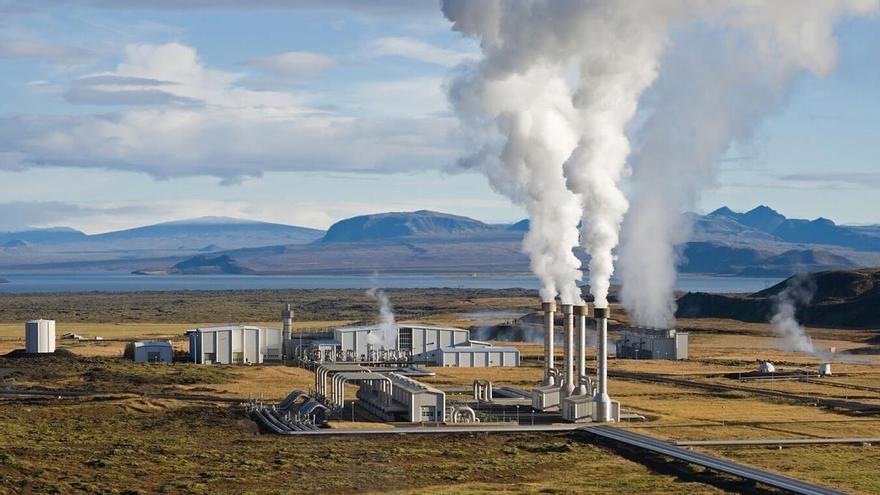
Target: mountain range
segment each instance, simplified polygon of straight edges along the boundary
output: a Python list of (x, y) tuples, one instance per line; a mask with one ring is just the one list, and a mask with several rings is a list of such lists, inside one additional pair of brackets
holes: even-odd
[[(91, 236), (71, 229), (46, 229), (0, 234), (0, 269), (69, 271), (86, 270), (128, 270), (143, 273), (252, 273), (256, 274), (409, 272), (414, 273), (528, 273), (528, 259), (522, 252), (521, 241), (529, 226), (528, 219), (512, 224), (491, 225), (471, 218), (424, 210), (413, 212), (391, 212), (353, 217), (336, 222), (326, 232), (296, 226), (214, 217), (172, 222)], [(823, 218), (812, 220), (790, 219), (764, 205), (741, 214), (724, 206), (706, 215), (689, 214), (693, 227), (692, 240), (680, 247), (680, 268), (682, 272), (744, 276), (786, 276), (795, 272), (880, 265), (880, 226), (841, 226)], [(582, 249), (575, 252), (584, 262), (588, 259)]]

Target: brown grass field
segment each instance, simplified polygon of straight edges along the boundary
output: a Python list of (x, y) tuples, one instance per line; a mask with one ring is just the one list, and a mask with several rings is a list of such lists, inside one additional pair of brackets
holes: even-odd
[[(284, 438), (261, 434), (233, 403), (167, 397), (171, 394), (194, 394), (224, 398), (280, 399), (292, 390), (313, 388), (313, 374), (301, 368), (273, 365), (251, 367), (136, 364), (120, 359), (126, 341), (148, 338), (172, 339), (177, 348), (186, 349), (183, 331), (210, 323), (212, 319), (150, 319), (156, 314), (183, 314), (179, 307), (194, 307), (204, 317), (200, 304), (214, 300), (203, 294), (188, 302), (188, 293), (159, 297), (150, 312), (115, 321), (108, 315), (92, 313), (102, 306), (99, 295), (89, 294), (81, 306), (74, 295), (33, 296), (33, 301), (0, 301), (0, 308), (70, 304), (58, 314), (67, 314), (76, 306), (77, 319), (58, 319), (58, 334), (69, 331), (107, 341), (58, 341), (58, 347), (72, 351), (76, 357), (0, 358), (0, 387), (84, 390), (96, 395), (80, 398), (0, 398), (0, 493), (462, 493), (694, 493), (725, 493), (750, 489), (732, 479), (718, 478), (695, 468), (620, 455), (577, 434), (475, 434), (426, 438), (414, 436)], [(615, 378), (609, 390), (625, 411), (644, 415), (648, 421), (623, 423), (619, 426), (670, 440), (880, 437), (880, 416), (854, 414), (753, 394), (749, 388), (880, 404), (880, 391), (840, 387), (844, 385), (880, 388), (880, 354), (858, 354), (859, 363), (833, 362), (834, 375), (813, 383), (800, 381), (740, 382), (735, 376), (753, 370), (758, 359), (772, 359), (782, 369), (816, 370), (818, 358), (777, 350), (770, 326), (719, 320), (684, 320), (678, 326), (691, 330), (690, 360), (681, 362), (610, 360), (610, 370), (644, 373), (711, 384), (733, 385), (747, 390), (720, 392), (675, 384)], [(880, 493), (880, 450), (875, 446), (831, 446), (704, 448), (707, 452), (854, 493)], [(406, 299), (403, 307), (422, 307), (412, 320), (465, 327), (481, 323), (465, 315), (475, 309), (525, 309), (535, 302), (520, 294), (458, 294), (451, 290), (429, 294), (429, 300)], [(522, 367), (482, 369), (433, 368), (437, 375), (423, 380), (436, 386), (468, 386), (477, 378), (529, 390), (541, 379), (541, 344), (516, 343), (523, 355)], [(336, 303), (325, 290), (301, 302), (302, 307), (340, 307), (340, 312), (296, 321), (299, 329), (335, 326), (369, 318), (367, 307), (348, 308), (348, 293), (337, 294)], [(817, 348), (869, 349), (871, 332), (810, 328)], [(23, 324), (0, 310), (0, 355), (23, 346)], [(226, 320), (273, 325), (278, 303), (272, 313), (248, 311)], [(110, 307), (122, 307), (120, 295), (108, 295)], [(337, 420), (332, 427), (348, 428), (364, 426)], [(245, 307), (254, 296), (249, 295), (231, 307)], [(164, 300), (176, 309), (164, 311)]]

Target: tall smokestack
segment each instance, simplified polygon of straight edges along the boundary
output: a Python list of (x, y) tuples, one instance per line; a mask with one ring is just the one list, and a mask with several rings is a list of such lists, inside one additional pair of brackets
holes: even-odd
[(562, 384), (561, 397), (566, 397), (571, 396), (575, 386), (574, 381), (574, 316), (572, 304), (562, 304), (562, 311), (564, 318), (564, 383)]
[(289, 348), (292, 337), (292, 327), (294, 315), (294, 312), (291, 308), (290, 304), (288, 302), (282, 312), (282, 339), (283, 337), (282, 347), (285, 357), (289, 357), (290, 352)]
[(544, 380), (543, 385), (555, 385), (555, 380), (551, 372), (554, 367), (554, 331), (555, 301), (542, 303), (542, 308), (544, 315)]
[(594, 307), (594, 316), (596, 320), (598, 339), (597, 372), (597, 392), (594, 398), (596, 415), (594, 420), (604, 422), (611, 420), (611, 401), (607, 391), (607, 320), (609, 313), (609, 308)]
[(586, 374), (586, 327), (587, 305), (576, 305), (574, 309), (576, 320), (577, 335), (576, 342), (577, 350), (575, 354), (577, 365), (577, 380), (573, 395), (586, 395), (588, 392), (585, 382)]

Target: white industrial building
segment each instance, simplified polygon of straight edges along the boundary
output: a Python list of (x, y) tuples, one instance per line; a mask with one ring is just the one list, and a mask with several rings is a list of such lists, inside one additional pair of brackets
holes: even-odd
[(445, 347), (440, 349), (437, 364), (446, 367), (515, 367), (520, 365), (520, 355), (517, 348), (510, 346), (503, 346), (479, 345), (483, 343), (471, 342), (472, 345), (457, 347)]
[(28, 353), (51, 353), (55, 352), (55, 320), (30, 320), (25, 323), (25, 351)]
[(230, 325), (225, 326), (198, 328), (188, 332), (190, 355), (193, 362), (203, 364), (260, 364), (264, 362), (280, 362), (282, 358), (283, 346), (282, 329), (251, 326)]
[(171, 342), (167, 341), (138, 341), (133, 343), (133, 358), (135, 362), (158, 363), (171, 363), (173, 360), (173, 350)]
[(629, 328), (622, 331), (619, 339), (616, 343), (616, 354), (617, 358), (634, 359), (679, 360), (688, 359), (688, 333), (670, 329)]
[(361, 381), (357, 394), (360, 405), (372, 413), (387, 421), (417, 422), (445, 422), (445, 392), (396, 373), (390, 372), (382, 374), (390, 381), (376, 380), (369, 380)]
[(470, 332), (466, 329), (417, 325), (396, 325), (388, 332), (378, 325), (335, 328), (332, 333), (305, 337), (300, 343), (294, 338), (291, 343), (296, 349), (294, 354), (318, 362), (368, 362), (399, 361), (446, 366), (473, 367), (506, 366), (518, 366), (520, 362), (519, 350), (513, 347), (495, 347), (488, 343), (470, 340)]

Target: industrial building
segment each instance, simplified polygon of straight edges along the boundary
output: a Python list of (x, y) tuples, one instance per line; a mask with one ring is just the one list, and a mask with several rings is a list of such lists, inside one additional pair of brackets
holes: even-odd
[(388, 378), (388, 382), (377, 380), (361, 381), (357, 394), (360, 405), (372, 413), (387, 421), (398, 422), (445, 422), (445, 393), (439, 390), (394, 372), (389, 372), (382, 374)]
[(378, 325), (337, 328), (330, 332), (299, 336), (290, 343), (294, 348), (293, 354), (303, 359), (316, 362), (376, 362), (395, 361), (444, 366), (473, 367), (517, 366), (521, 363), (518, 349), (511, 347), (495, 347), (488, 343), (470, 340), (470, 332), (465, 329), (416, 325), (397, 325), (388, 332)]
[(628, 328), (622, 331), (619, 339), (616, 343), (616, 354), (617, 358), (634, 359), (679, 360), (688, 359), (688, 333), (670, 329)]
[(446, 367), (515, 367), (520, 365), (519, 350), (511, 346), (500, 346), (482, 345), (482, 343), (472, 342), (470, 346), (450, 347), (440, 348), (437, 363), (438, 365)]
[(347, 385), (358, 385), (357, 397), (359, 405), (374, 415), (386, 421), (399, 422), (444, 422), (446, 413), (444, 392), (404, 376), (406, 368), (395, 368), (373, 367), (355, 363), (337, 363), (330, 362), (319, 364), (315, 370), (316, 398), (329, 405), (335, 411), (341, 410), (345, 403), (345, 391)]
[(173, 350), (171, 342), (167, 341), (138, 341), (133, 343), (133, 358), (135, 362), (158, 363), (171, 363), (173, 360)]
[(282, 361), (283, 343), (282, 329), (251, 326), (230, 325), (225, 326), (198, 328), (188, 332), (190, 355), (192, 361), (200, 364), (260, 364), (266, 362), (278, 362)]
[(40, 319), (38, 320), (30, 320), (25, 323), (25, 351), (28, 353), (51, 353), (55, 352), (55, 320), (48, 320)]

